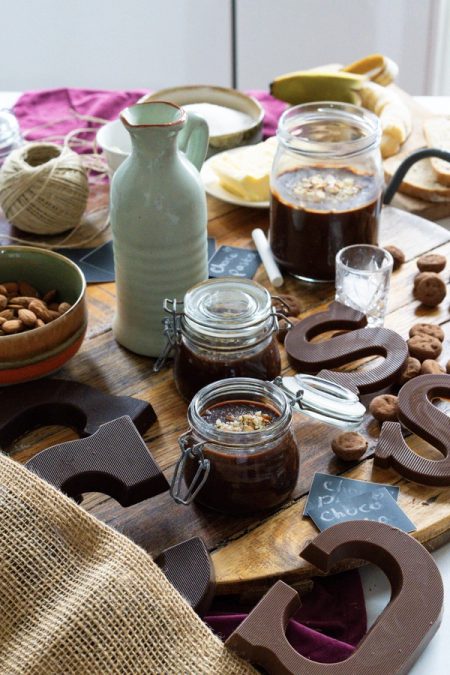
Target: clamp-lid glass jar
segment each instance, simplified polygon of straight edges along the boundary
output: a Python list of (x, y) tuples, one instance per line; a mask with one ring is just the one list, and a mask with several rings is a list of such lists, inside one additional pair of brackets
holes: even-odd
[(271, 175), (270, 244), (277, 263), (297, 278), (312, 281), (333, 281), (335, 274), (335, 256), (340, 249), (355, 244), (377, 244), (379, 217), (382, 201), (383, 173), (380, 149), (381, 130), (378, 117), (369, 111), (355, 105), (326, 102), (295, 106), (287, 110), (280, 118), (277, 134), (279, 143)]
[[(213, 383), (201, 390), (193, 399), (188, 410), (189, 431), (179, 439), (183, 454), (178, 463), (172, 486), (171, 494), (181, 503), (189, 503), (195, 498), (201, 504), (224, 513), (241, 515), (274, 508), (288, 499), (295, 487), (299, 471), (299, 449), (292, 428), (292, 408), (288, 398), (282, 390), (271, 382), (264, 382), (250, 378), (234, 378)], [(183, 474), (189, 490), (189, 500), (180, 500), (179, 495)]]
[(181, 396), (189, 402), (198, 391), (210, 383), (229, 377), (246, 377), (272, 381), (281, 373), (281, 362), (279, 350), (274, 334), (278, 329), (277, 312), (272, 306), (272, 299), (269, 292), (261, 285), (248, 279), (218, 278), (203, 282), (195, 286), (185, 295), (183, 311), (178, 313), (174, 303), (170, 309), (166, 300), (165, 309), (172, 313), (172, 319), (166, 319), (166, 330), (171, 346), (175, 349), (174, 362), (174, 374), (176, 386)]

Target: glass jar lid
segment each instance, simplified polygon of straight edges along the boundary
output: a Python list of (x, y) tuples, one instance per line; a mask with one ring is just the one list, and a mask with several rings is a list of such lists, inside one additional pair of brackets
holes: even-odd
[(325, 157), (331, 156), (335, 157), (352, 155), (366, 151), (372, 146), (377, 146), (381, 138), (381, 128), (378, 116), (368, 110), (356, 105), (328, 102), (302, 104), (288, 109), (280, 118), (276, 138), (291, 150), (310, 155)]
[(193, 328), (200, 326), (214, 332), (229, 334), (256, 326), (268, 319), (271, 314), (271, 297), (269, 292), (259, 284), (251, 280), (225, 277), (225, 278), (212, 279), (201, 283), (189, 290), (184, 299), (184, 321)]

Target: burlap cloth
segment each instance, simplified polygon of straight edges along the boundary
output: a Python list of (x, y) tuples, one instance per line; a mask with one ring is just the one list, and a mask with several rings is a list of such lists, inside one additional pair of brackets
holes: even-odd
[(8, 675), (256, 675), (256, 671), (234, 655), (212, 633), (170, 584), (148, 555), (124, 536), (98, 521), (62, 494), (5, 455), (0, 454), (0, 674)]

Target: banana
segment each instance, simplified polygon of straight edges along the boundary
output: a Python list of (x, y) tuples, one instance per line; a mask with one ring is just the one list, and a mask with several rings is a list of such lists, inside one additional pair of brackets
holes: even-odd
[(372, 81), (382, 86), (387, 86), (395, 80), (399, 71), (398, 65), (390, 58), (379, 54), (375, 54), (366, 57), (347, 66), (342, 68), (342, 72), (358, 74), (367, 74), (371, 73), (370, 78)]
[(336, 72), (300, 71), (284, 75), (275, 79), (270, 86), (271, 94), (278, 99), (294, 105), (302, 103), (318, 101), (337, 101), (358, 104), (359, 100), (357, 92), (367, 80), (366, 76), (352, 73)]
[(382, 132), (382, 138), (380, 147), (382, 155), (385, 158), (397, 153), (401, 145), (406, 139), (412, 131), (412, 118), (411, 113), (398, 94), (390, 89), (386, 89), (380, 85), (373, 82), (366, 82), (360, 91), (362, 106), (370, 110), (379, 116)]

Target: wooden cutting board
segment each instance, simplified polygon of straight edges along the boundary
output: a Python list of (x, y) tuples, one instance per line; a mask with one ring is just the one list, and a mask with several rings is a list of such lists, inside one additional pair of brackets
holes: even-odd
[[(402, 153), (411, 153), (419, 149), (428, 146), (423, 131), (423, 120), (428, 117), (432, 116), (432, 113), (414, 100), (411, 96), (395, 85), (390, 85), (402, 98), (412, 114), (413, 122), (413, 131), (401, 148)], [(450, 201), (446, 202), (432, 202), (414, 198), (404, 194), (397, 192), (391, 203), (391, 205), (427, 219), (435, 221), (450, 216)]]

